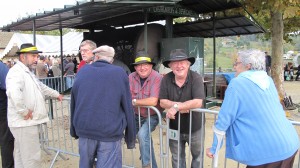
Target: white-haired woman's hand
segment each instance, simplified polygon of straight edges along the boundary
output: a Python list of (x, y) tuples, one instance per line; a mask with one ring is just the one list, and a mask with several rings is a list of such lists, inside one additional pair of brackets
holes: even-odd
[(212, 158), (215, 156), (210, 152), (210, 149), (212, 148), (208, 148), (207, 147), (206, 152), (207, 157)]

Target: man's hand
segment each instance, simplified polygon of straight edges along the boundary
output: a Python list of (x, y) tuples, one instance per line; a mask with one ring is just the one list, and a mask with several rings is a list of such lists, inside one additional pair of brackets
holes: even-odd
[(63, 97), (64, 96), (60, 94), (57, 98), (59, 101), (62, 101)]
[(29, 111), (25, 117), (24, 115), (24, 120), (32, 119), (33, 117), (32, 112), (33, 114), (32, 110), (29, 110)]
[(176, 116), (177, 110), (174, 108), (172, 107), (168, 109), (166, 115), (167, 118), (171, 119), (175, 119), (175, 114)]
[[(178, 106), (183, 107), (184, 107), (184, 102), (177, 102)], [(180, 113), (189, 113), (189, 110), (180, 110)]]

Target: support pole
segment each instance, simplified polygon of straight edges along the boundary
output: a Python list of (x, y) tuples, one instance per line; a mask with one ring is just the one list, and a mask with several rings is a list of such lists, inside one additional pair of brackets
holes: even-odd
[(216, 97), (216, 41), (215, 37), (216, 39), (215, 34), (215, 12), (213, 12), (213, 97)]
[(36, 46), (36, 22), (37, 21), (33, 20), (33, 45)]
[(61, 85), (60, 89), (62, 89), (59, 91), (64, 92), (63, 88), (64, 90), (65, 86), (64, 88), (64, 72), (63, 57), (63, 37), (62, 28), (59, 29), (60, 33), (60, 50), (61, 66)]
[(148, 51), (148, 35), (147, 37), (148, 33), (147, 31), (149, 30), (147, 28), (149, 27), (147, 26), (148, 20), (148, 13), (146, 9), (144, 12), (144, 47), (146, 54)]

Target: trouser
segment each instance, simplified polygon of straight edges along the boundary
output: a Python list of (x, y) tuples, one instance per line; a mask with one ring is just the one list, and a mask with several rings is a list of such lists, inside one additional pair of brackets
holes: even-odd
[(5, 117), (4, 115), (5, 119), (0, 118), (0, 142), (1, 154), (2, 164), (2, 168), (13, 168), (14, 166), (13, 149), (14, 151), (14, 138), (8, 126), (6, 116)]
[[(185, 134), (181, 133), (179, 139), (179, 146), (178, 145), (178, 141), (170, 139), (169, 142), (170, 150), (172, 154), (172, 167), (175, 168), (186, 168), (186, 160), (185, 147), (186, 143), (189, 143), (189, 134)], [(191, 144), (189, 144), (192, 157), (191, 166), (191, 168), (201, 168), (204, 166), (200, 165), (201, 157), (202, 156), (203, 156), (203, 148), (201, 145), (201, 129), (197, 131), (196, 131), (191, 134)], [(179, 147), (179, 154), (178, 151), (178, 147)]]
[(15, 139), (15, 141), (14, 146), (15, 144), (14, 152), (15, 168), (40, 168), (42, 167), (41, 160), (41, 151), (39, 139), (39, 134), (38, 130), (39, 125), (34, 125), (36, 126), (20, 127), (10, 127), (10, 129)]
[[(151, 136), (151, 132), (153, 132), (158, 124), (158, 117), (157, 115), (153, 115), (149, 117), (145, 117), (147, 118), (141, 116), (140, 121), (138, 115), (135, 115), (136, 124), (137, 132), (137, 136), (139, 141), (139, 145), (142, 163), (143, 168), (144, 167), (149, 166), (152, 162), (152, 168), (157, 168), (157, 164), (156, 162), (154, 150), (153, 146), (153, 142)], [(151, 147), (150, 144), (150, 139), (151, 141)], [(150, 131), (149, 129), (149, 124), (150, 126)]]
[(14, 138), (8, 126), (7, 119), (7, 98), (5, 90), (0, 89), (0, 144), (1, 152), (2, 168), (13, 168), (14, 166), (13, 149), (14, 151)]
[(95, 157), (97, 157), (96, 168), (121, 168), (122, 166), (122, 157), (121, 144), (121, 140), (120, 140), (113, 142), (106, 142), (85, 138), (79, 137), (79, 148), (80, 160), (79, 167), (82, 168), (93, 168), (93, 167), (95, 163)]
[(66, 79), (66, 89), (68, 89), (72, 87), (73, 85), (73, 81), (74, 83), (73, 79), (74, 81), (73, 77), (67, 76)]
[(279, 161), (265, 164), (256, 166), (248, 166), (245, 168), (293, 168), (293, 162), (294, 164), (295, 155), (297, 154), (297, 150), (292, 156), (284, 160)]

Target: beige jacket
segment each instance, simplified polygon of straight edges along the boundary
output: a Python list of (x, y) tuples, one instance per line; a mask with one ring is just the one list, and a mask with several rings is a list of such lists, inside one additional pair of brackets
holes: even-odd
[[(12, 67), (9, 71), (6, 78), (6, 91), (8, 99), (8, 123), (9, 127), (23, 127), (37, 125), (49, 121), (48, 113), (46, 109), (45, 102), (45, 96), (56, 98), (60, 95), (58, 92), (48, 87), (38, 80), (32, 72), (30, 72), (29, 68), (25, 66), (22, 62), (17, 62), (17, 64)], [(29, 110), (33, 110), (33, 119), (24, 120), (24, 116), (28, 114)]]

